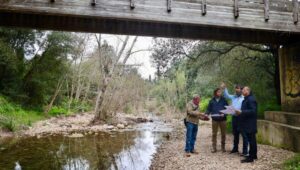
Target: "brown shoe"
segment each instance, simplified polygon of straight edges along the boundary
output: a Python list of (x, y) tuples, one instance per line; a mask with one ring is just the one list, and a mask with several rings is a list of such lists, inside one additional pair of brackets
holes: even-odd
[(191, 155), (191, 153), (187, 152), (185, 154), (186, 157), (190, 157)]
[(216, 153), (218, 151), (216, 149), (212, 149), (211, 152), (212, 153)]

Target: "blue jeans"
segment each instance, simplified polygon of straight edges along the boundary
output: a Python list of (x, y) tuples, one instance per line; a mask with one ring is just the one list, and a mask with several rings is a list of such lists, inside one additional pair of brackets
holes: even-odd
[(194, 150), (195, 143), (197, 135), (198, 129), (198, 125), (196, 124), (192, 124), (194, 123), (187, 122), (186, 127), (187, 131), (186, 132), (186, 142), (185, 151), (188, 152), (193, 152)]

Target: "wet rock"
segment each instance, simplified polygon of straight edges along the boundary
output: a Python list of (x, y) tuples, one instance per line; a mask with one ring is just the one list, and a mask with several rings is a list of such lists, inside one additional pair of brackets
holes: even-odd
[(145, 118), (137, 118), (136, 121), (138, 123), (142, 123), (147, 122), (147, 119)]

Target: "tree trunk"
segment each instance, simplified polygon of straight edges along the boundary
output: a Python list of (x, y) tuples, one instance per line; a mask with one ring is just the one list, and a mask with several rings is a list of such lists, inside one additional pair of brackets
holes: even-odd
[[(116, 59), (114, 62), (113, 60), (111, 65), (110, 67), (108, 63), (100, 63), (100, 65), (102, 65), (101, 69), (104, 68), (108, 68), (108, 71), (102, 70), (101, 70), (104, 74), (104, 76), (102, 80), (102, 84), (101, 88), (99, 88), (97, 97), (96, 101), (95, 110), (95, 115), (94, 122), (98, 119), (105, 119), (107, 118), (106, 111), (102, 109), (103, 107), (104, 98), (108, 87), (111, 80), (114, 76), (116, 73), (115, 69), (117, 64), (124, 53), (129, 40), (129, 36), (126, 36), (125, 41), (124, 41), (120, 50), (117, 54)], [(126, 64), (127, 61), (131, 54), (131, 52), (137, 40), (137, 37), (135, 37), (123, 60), (122, 64)], [(101, 50), (100, 52), (101, 46), (101, 35), (99, 38), (96, 36), (99, 52), (99, 61), (101, 61)]]
[(57, 83), (57, 87), (53, 96), (52, 97), (51, 101), (50, 102), (46, 108), (44, 112), (45, 115), (48, 116), (48, 114), (52, 107), (54, 102), (56, 99), (59, 93), (59, 91), (60, 91), (63, 84), (63, 80), (59, 80), (58, 85)]

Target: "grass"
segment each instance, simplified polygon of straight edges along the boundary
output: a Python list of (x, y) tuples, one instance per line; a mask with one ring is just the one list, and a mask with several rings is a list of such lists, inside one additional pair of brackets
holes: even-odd
[[(16, 131), (20, 129), (25, 126), (32, 126), (33, 123), (47, 118), (43, 112), (43, 109), (39, 108), (26, 108), (9, 100), (9, 99), (5, 97), (0, 95), (0, 127), (8, 131)], [(47, 115), (51, 116), (64, 115), (71, 114), (74, 112), (80, 112), (88, 110), (91, 107), (87, 104), (78, 104), (78, 102), (76, 102), (71, 104), (76, 105), (73, 108), (70, 112), (66, 109), (68, 107), (66, 106), (53, 106)]]
[(300, 153), (297, 153), (294, 157), (285, 161), (283, 165), (283, 169), (286, 170), (300, 170)]
[(31, 126), (33, 122), (44, 119), (45, 118), (41, 111), (22, 108), (20, 105), (16, 104), (13, 103), (4, 97), (0, 95), (0, 126), (5, 129), (10, 131), (14, 131), (19, 129), (22, 125), (25, 126)]

